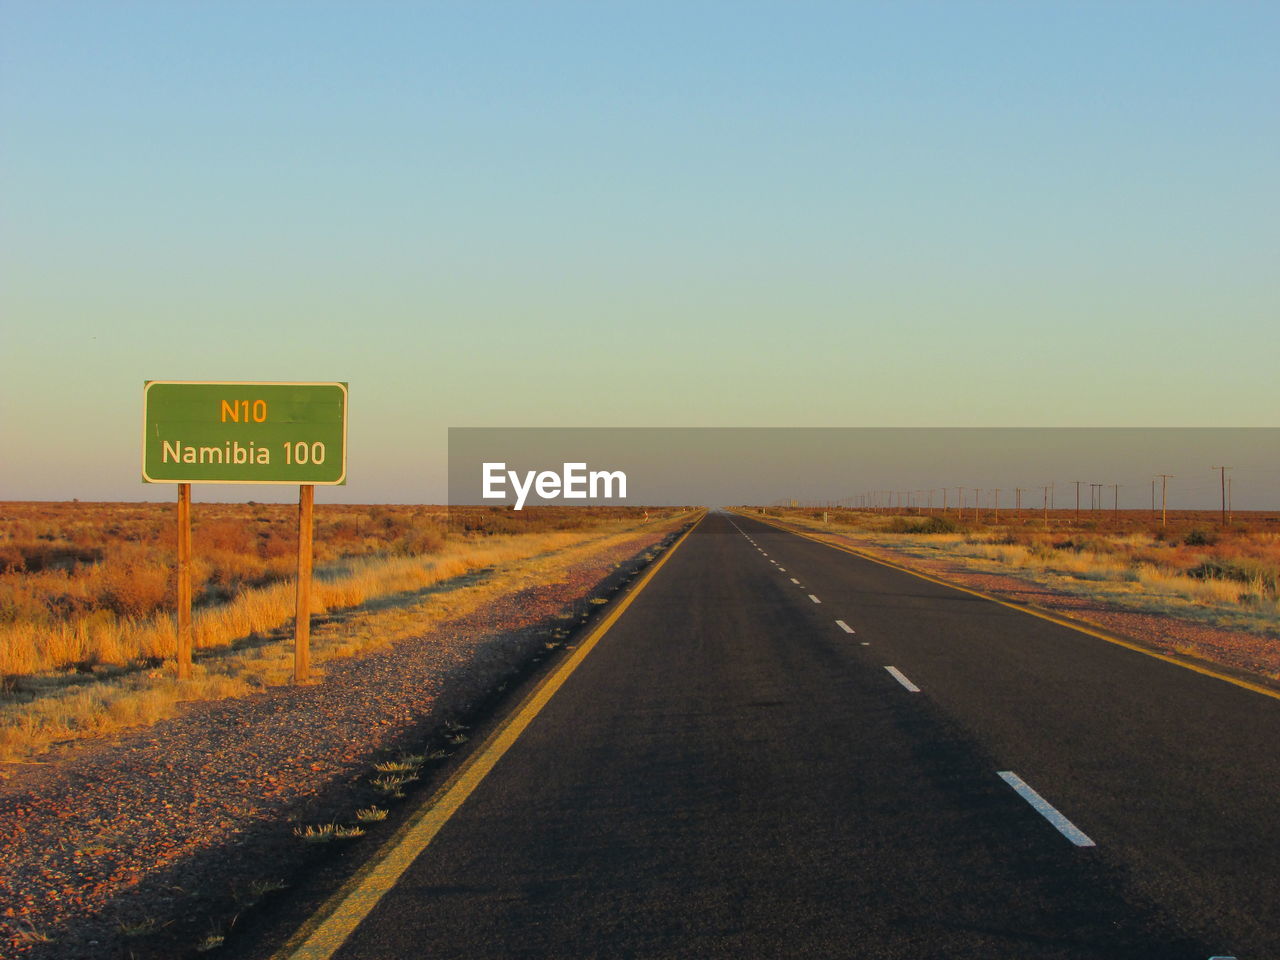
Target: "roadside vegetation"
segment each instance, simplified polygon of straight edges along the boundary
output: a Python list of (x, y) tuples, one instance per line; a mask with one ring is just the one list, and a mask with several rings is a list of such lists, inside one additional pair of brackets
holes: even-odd
[[(56, 741), (148, 723), (174, 712), (177, 701), (238, 695), (291, 678), (297, 508), (289, 505), (197, 504), (193, 507), (194, 672), (191, 680), (178, 682), (174, 668), (174, 508), (169, 504), (0, 503), (0, 759), (26, 756)], [(418, 631), (513, 589), (555, 577), (586, 554), (675, 521), (675, 510), (644, 520), (642, 512), (623, 508), (532, 508), (519, 514), (500, 508), (323, 505), (316, 508), (313, 661), (353, 655)]]
[(1184, 617), (1227, 629), (1242, 630), (1280, 640), (1280, 516), (1261, 514), (1239, 515), (1224, 527), (1213, 512), (1171, 512), (1164, 527), (1146, 511), (1086, 514), (1078, 521), (1064, 510), (1052, 514), (1046, 522), (1041, 513), (1028, 511), (1022, 518), (1004, 515), (998, 523), (989, 511), (980, 519), (958, 517), (955, 511), (887, 514), (863, 511), (766, 508), (766, 514), (815, 530), (847, 534), (868, 545), (915, 557), (947, 560), (975, 570), (1017, 576), (1070, 593), (1096, 597), (1129, 609)]

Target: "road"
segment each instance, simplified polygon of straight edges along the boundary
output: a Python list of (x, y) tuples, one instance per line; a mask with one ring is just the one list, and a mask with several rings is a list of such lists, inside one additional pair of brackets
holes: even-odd
[(1139, 958), (1280, 958), (1280, 701), (829, 547), (748, 518), (712, 513), (686, 539), (419, 855), (333, 955), (344, 960), (419, 957), (604, 957)]

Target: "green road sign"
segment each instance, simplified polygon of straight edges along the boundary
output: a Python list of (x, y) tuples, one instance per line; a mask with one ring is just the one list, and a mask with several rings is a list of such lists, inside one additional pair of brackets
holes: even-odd
[(243, 382), (189, 382), (156, 380), (144, 384), (143, 481), (165, 483), (310, 484), (336, 485), (346, 483), (346, 456), (347, 384), (343, 382), (313, 383)]

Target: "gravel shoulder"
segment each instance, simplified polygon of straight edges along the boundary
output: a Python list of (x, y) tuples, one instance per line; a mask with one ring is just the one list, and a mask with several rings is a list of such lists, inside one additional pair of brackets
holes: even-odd
[[(370, 785), (373, 763), (405, 752), (423, 754), (467, 739), (460, 720), (560, 644), (603, 605), (599, 599), (626, 584), (688, 525), (667, 523), (571, 560), (551, 577), (543, 574), (476, 608), (365, 655), (327, 662), (322, 683), (282, 687), (235, 699), (188, 704), (182, 715), (107, 741), (88, 741), (10, 770), (0, 794), (0, 956), (29, 958), (148, 958), (217, 955), (217, 938), (234, 934), (235, 919), (275, 887), (314, 867), (322, 851), (292, 835), (294, 825), (353, 822), (358, 807), (395, 805)], [(369, 840), (334, 840), (327, 847)]]

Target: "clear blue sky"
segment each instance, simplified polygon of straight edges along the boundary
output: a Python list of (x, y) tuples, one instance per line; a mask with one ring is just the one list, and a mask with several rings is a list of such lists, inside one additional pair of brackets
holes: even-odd
[[(351, 387), (350, 485), (321, 499), (424, 501), (443, 498), (447, 426), (1277, 426), (1280, 343), (1280, 5), (1272, 3), (245, 3), (5, 2), (0, 7), (0, 356), (0, 498), (171, 498), (172, 489), (139, 484), (140, 401), (143, 379), (349, 380)], [(210, 488), (204, 498), (246, 498), (245, 489)]]

